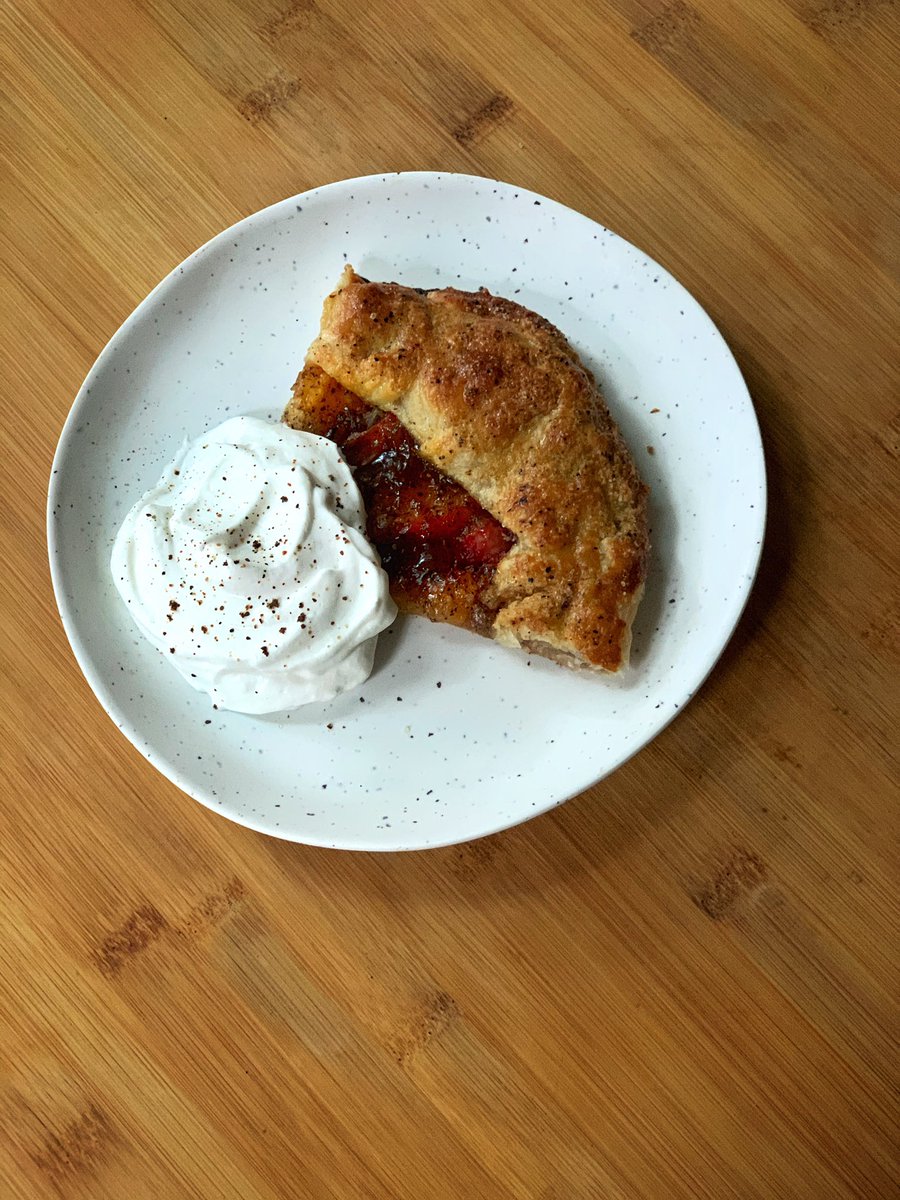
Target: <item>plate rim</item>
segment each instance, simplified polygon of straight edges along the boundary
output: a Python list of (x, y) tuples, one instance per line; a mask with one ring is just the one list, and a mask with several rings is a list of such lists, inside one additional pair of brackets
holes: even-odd
[[(764, 548), (768, 505), (768, 488), (764, 448), (757, 412), (741, 369), (727, 341), (700, 301), (670, 272), (636, 244), (583, 213), (558, 200), (510, 182), (464, 172), (419, 170), (374, 173), (331, 181), (273, 202), (247, 215), (210, 237), (163, 276), (114, 331), (91, 365), (71, 405), (61, 429), (52, 462), (46, 506), (46, 534), (51, 583), (60, 620), (79, 669), (104, 712), (147, 762), (180, 790), (212, 812), (246, 828), (290, 843), (354, 852), (416, 852), (462, 844), (523, 824), (556, 808), (603, 781), (653, 742), (686, 707), (705, 683), (727, 647), (744, 612), (755, 583)], [(405, 179), (417, 183), (449, 179), (467, 185), (503, 187), (563, 211), (625, 243), (688, 296), (733, 363), (752, 423), (754, 460), (757, 468), (758, 503), (754, 507), (756, 526), (748, 540), (748, 563), (730, 607), (725, 606), (720, 632), (696, 677), (685, 687), (683, 697), (642, 742), (615, 759), (594, 779), (510, 820), (500, 819), (474, 832), (416, 844), (390, 844), (341, 838), (338, 842), (311, 834), (301, 838), (248, 815), (223, 809), (189, 781), (173, 763), (157, 761), (137, 727), (120, 712), (99, 671), (95, 670), (87, 647), (68, 605), (59, 550), (58, 508), (63, 467), (92, 381), (134, 326), (152, 299), (185, 271), (187, 265), (223, 240), (310, 196), (354, 187)]]

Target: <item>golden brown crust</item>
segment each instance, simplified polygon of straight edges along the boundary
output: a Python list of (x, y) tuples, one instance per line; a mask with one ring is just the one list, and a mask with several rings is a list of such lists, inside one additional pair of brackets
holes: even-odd
[(615, 672), (627, 660), (632, 620), (643, 588), (649, 544), (646, 517), (647, 490), (592, 378), (562, 334), (545, 319), (515, 303), (486, 292), (468, 293), (449, 288), (424, 294), (402, 286), (367, 282), (347, 267), (337, 289), (325, 300), (320, 334), (311, 347), (307, 359), (369, 404), (395, 413), (417, 441), (422, 455), (469, 491), (518, 541), (498, 565), (490, 598), (497, 611), (492, 630), (494, 638), (563, 660)]

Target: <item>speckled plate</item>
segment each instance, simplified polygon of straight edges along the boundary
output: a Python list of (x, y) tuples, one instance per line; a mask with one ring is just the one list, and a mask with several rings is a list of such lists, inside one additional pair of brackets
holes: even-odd
[[(703, 310), (665, 270), (609, 230), (553, 201), (503, 183), (458, 174), (410, 173), (343, 181), (291, 198), (247, 218), (195, 252), (148, 296), (106, 346), (79, 392), (60, 439), (50, 487), (47, 533), (54, 588), (65, 628), (79, 664), (102, 705), (138, 750), (182, 790), (229, 818), (266, 833), (312, 844), (371, 850), (415, 849), (473, 839), (543, 812), (600, 779), (649, 742), (689, 700), (716, 661), (739, 618), (757, 567), (764, 524), (765, 474), (758, 428), (750, 398), (729, 349)], [(652, 492), (653, 556), (648, 588), (636, 621), (632, 668), (620, 679), (585, 677), (423, 619), (401, 619), (380, 641), (374, 674), (360, 691), (279, 717), (258, 718), (213, 711), (138, 634), (111, 583), (107, 564), (115, 532), (129, 506), (157, 477), (183, 441), (239, 412), (278, 417), (317, 325), (322, 300), (347, 259), (368, 277), (425, 286), (488, 287), (547, 316), (565, 332), (595, 371)]]

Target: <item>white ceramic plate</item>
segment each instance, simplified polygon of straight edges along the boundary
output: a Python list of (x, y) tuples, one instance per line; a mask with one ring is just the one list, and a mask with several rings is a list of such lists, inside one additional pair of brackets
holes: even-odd
[[(50, 563), (59, 610), (78, 662), (103, 707), (142, 754), (184, 791), (225, 816), (260, 831), (311, 844), (374, 850), (413, 849), (467, 840), (518, 823), (565, 800), (606, 775), (651, 740), (692, 696), (724, 648), (748, 596), (760, 554), (765, 508), (765, 468), (753, 407), (736, 364), (712, 322), (682, 286), (643, 253), (605, 228), (553, 201), (504, 183), (453, 174), (410, 173), (345, 180), (284, 201), (247, 218), (199, 249), (149, 295), (106, 346), (79, 392), (60, 439), (50, 487), (48, 521)], [(156, 479), (183, 441), (237, 413), (279, 416), (317, 324), (323, 300), (347, 259), (367, 277), (427, 286), (487, 287), (529, 306), (561, 327), (594, 370), (652, 493), (653, 564), (635, 628), (633, 666), (621, 679), (585, 677), (446, 627), (403, 618), (380, 641), (374, 675), (360, 691), (277, 718), (257, 718), (215, 711), (139, 635), (113, 587), (107, 566), (113, 537), (127, 509)]]

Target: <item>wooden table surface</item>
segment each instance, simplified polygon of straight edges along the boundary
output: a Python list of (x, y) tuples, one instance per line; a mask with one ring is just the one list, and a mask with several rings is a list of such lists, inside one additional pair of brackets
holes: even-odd
[[(3, 8), (1, 400), (3, 417), (2, 809), (0, 951), (0, 1196), (249, 1200), (278, 1198), (810, 1198), (898, 1196), (896, 681), (898, 676), (897, 505), (898, 26), (893, 3), (864, 0), (569, 0), (556, 20), (541, 0), (415, 4), (412, 0), (13, 0)], [(477, 844), (405, 856), (346, 854), (281, 843), (220, 820), (157, 775), (105, 717), (75, 665), (54, 610), (45, 555), (44, 503), (52, 453), (68, 408), (94, 357), (129, 312), (171, 267), (222, 227), (277, 199), (335, 178), (413, 167), (481, 173), (540, 190), (601, 220), (668, 266), (706, 306), (733, 348), (757, 405), (769, 464), (771, 512), (759, 583), (732, 643), (698, 698), (659, 739), (612, 777), (550, 815)]]

